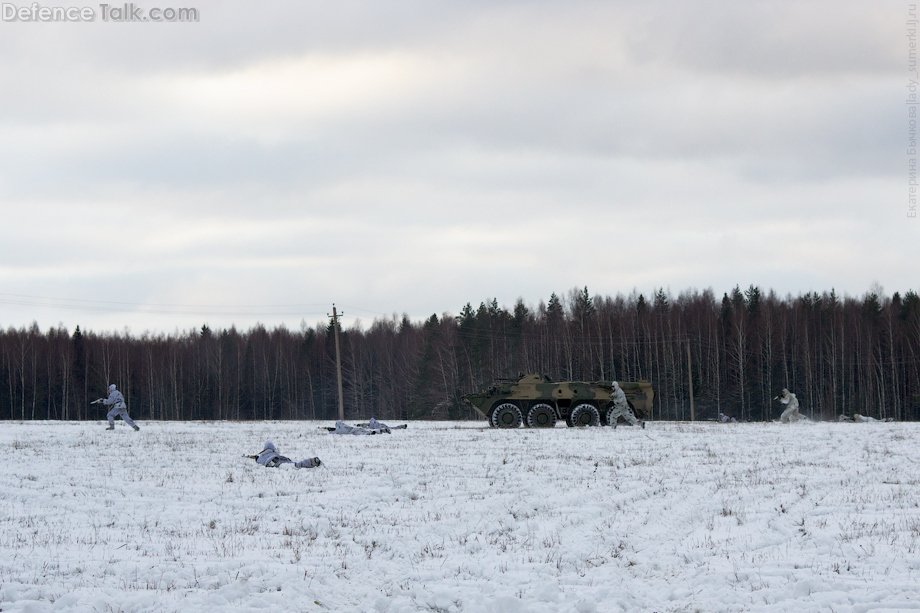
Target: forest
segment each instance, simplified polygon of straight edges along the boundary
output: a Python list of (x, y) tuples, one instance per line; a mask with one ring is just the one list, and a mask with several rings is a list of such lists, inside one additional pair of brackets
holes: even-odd
[[(493, 299), (463, 306), (458, 315), (436, 313), (424, 320), (393, 316), (339, 331), (346, 419), (451, 420), (480, 418), (461, 398), (498, 378), (539, 371), (556, 380), (649, 380), (656, 392), (651, 420), (689, 420), (692, 392), (695, 420), (712, 419), (721, 411), (742, 421), (776, 420), (783, 407), (773, 399), (784, 387), (797, 394), (803, 414), (817, 420), (855, 414), (899, 420), (920, 420), (920, 297), (912, 290), (886, 297), (879, 287), (860, 297), (838, 296), (834, 291), (783, 297), (751, 285), (716, 297), (712, 290), (687, 290), (674, 297), (662, 289), (651, 295), (592, 296), (585, 286), (528, 307), (520, 298), (509, 310)], [(42, 334), (38, 326), (0, 329), (0, 420), (103, 420), (105, 409), (89, 402), (104, 395), (107, 383), (115, 383), (124, 394), (134, 420), (332, 420), (338, 414), (334, 327), (330, 324), (293, 330), (257, 325), (249, 330), (200, 328), (178, 333), (134, 335), (53, 328)]]

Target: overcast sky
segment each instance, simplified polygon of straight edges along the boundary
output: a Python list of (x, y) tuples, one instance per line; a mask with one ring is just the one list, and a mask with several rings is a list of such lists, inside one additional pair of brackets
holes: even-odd
[[(783, 296), (815, 290), (862, 296), (876, 282), (889, 294), (920, 289), (920, 221), (907, 215), (908, 3), (887, 1), (539, 2), (397, 0), (380, 2), (238, 1), (184, 3), (201, 11), (198, 23), (104, 22), (97, 4), (93, 23), (0, 22), (0, 327), (58, 326), (140, 333), (210, 326), (317, 325), (335, 303), (346, 311), (346, 325), (398, 313), (418, 319), (494, 298), (510, 308), (519, 297), (530, 306), (586, 285), (593, 295), (712, 288), (717, 294), (754, 284)], [(137, 2), (145, 12), (159, 5)]]

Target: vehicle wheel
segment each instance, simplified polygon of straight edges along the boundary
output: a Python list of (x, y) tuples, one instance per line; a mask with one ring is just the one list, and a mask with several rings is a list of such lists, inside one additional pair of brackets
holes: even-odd
[(527, 419), (527, 425), (532, 428), (551, 428), (555, 427), (557, 420), (555, 412), (551, 406), (544, 403), (534, 405), (528, 412)]
[(494, 427), (501, 428), (517, 428), (522, 425), (523, 419), (520, 409), (515, 404), (509, 403), (503, 403), (494, 409), (491, 420)]
[(586, 403), (577, 406), (572, 410), (571, 417), (571, 421), (574, 427), (596, 426), (600, 426), (600, 414), (597, 408), (592, 405)]

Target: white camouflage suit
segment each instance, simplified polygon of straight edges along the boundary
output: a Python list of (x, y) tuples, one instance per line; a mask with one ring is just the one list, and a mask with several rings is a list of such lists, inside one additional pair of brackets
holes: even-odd
[(610, 395), (610, 399), (613, 404), (613, 409), (607, 412), (607, 419), (608, 425), (615, 427), (618, 419), (622, 417), (629, 423), (634, 426), (640, 422), (633, 414), (629, 407), (625, 394), (616, 381), (613, 381), (613, 389)]
[(127, 413), (125, 401), (123, 395), (117, 390), (115, 385), (113, 384), (108, 387), (108, 397), (103, 400), (103, 405), (112, 407), (107, 414), (107, 419), (110, 427), (114, 427), (114, 418), (120, 416), (125, 423), (133, 428), (137, 429), (134, 422)]
[(266, 441), (264, 449), (256, 456), (253, 456), (257, 463), (263, 466), (275, 468), (291, 466), (295, 468), (315, 468), (322, 464), (319, 458), (310, 458), (295, 462), (289, 458), (280, 454), (274, 444), (270, 441)]
[(335, 425), (335, 429), (331, 432), (334, 434), (361, 435), (372, 435), (378, 433), (374, 430), (348, 425), (341, 420), (336, 420)]
[(804, 416), (799, 413), (799, 404), (795, 395), (784, 388), (780, 400), (781, 403), (787, 405), (780, 418), (781, 423), (792, 423), (804, 419)]

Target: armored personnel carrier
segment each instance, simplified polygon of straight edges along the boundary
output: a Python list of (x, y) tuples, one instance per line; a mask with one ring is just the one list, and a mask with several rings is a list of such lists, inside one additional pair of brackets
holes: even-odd
[[(489, 421), (490, 427), (505, 428), (517, 428), (523, 424), (533, 428), (554, 428), (558, 420), (565, 420), (567, 425), (576, 427), (608, 425), (608, 417), (612, 405), (609, 399), (613, 381), (584, 382), (576, 381), (553, 382), (548, 376), (540, 374), (522, 374), (518, 379), (499, 379), (482, 392), (465, 395), (464, 399)], [(641, 419), (648, 416), (654, 397), (654, 392), (649, 382), (644, 380), (636, 382), (618, 382), (636, 416)]]

